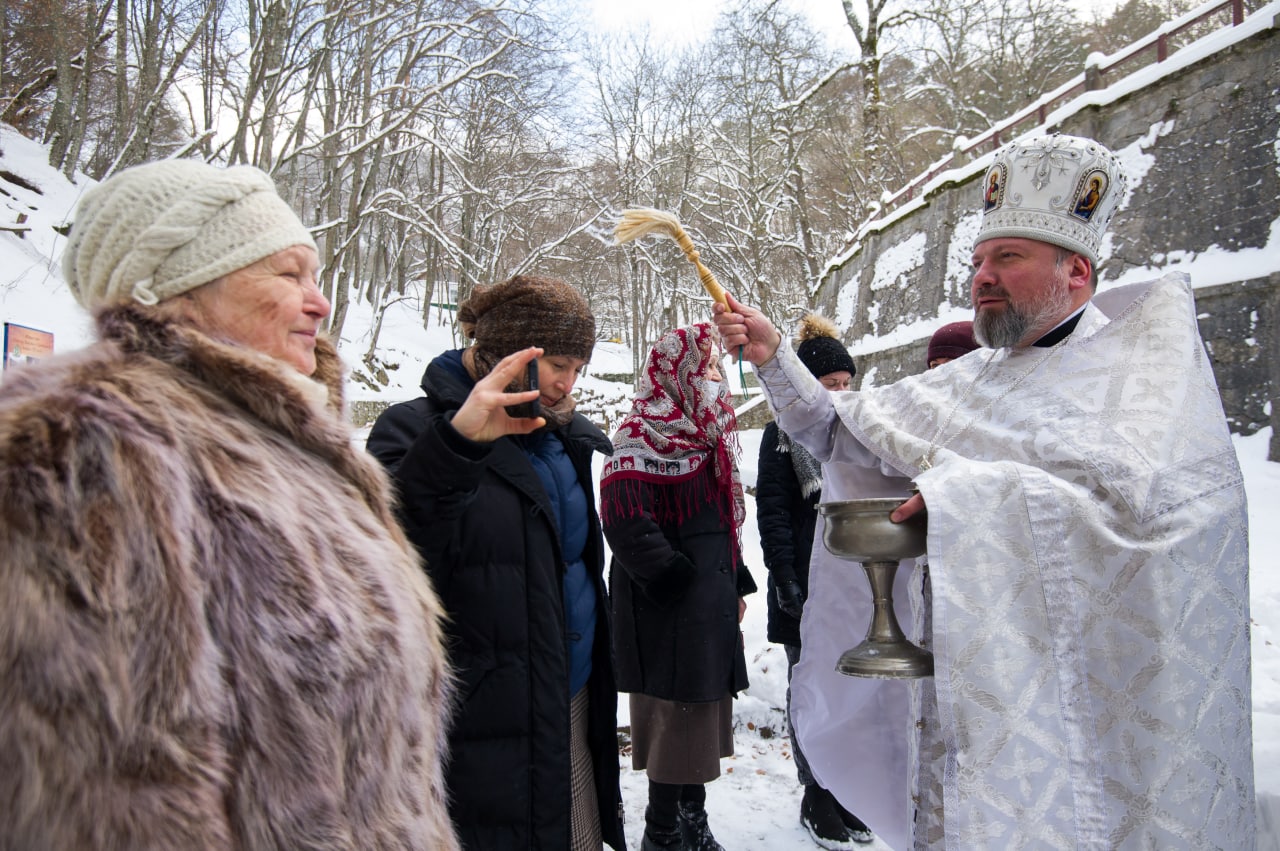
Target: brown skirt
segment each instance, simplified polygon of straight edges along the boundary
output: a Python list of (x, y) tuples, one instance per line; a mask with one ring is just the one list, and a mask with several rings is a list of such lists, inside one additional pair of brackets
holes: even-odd
[(733, 756), (732, 697), (727, 695), (718, 701), (707, 703), (687, 703), (664, 700), (640, 694), (631, 694), (629, 698), (632, 742), (632, 764), (634, 770), (645, 770), (650, 781), (669, 784), (702, 784), (720, 776), (720, 758)]

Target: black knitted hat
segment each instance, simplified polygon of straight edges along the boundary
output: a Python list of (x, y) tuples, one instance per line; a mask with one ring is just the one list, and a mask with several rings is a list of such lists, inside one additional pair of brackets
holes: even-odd
[(802, 319), (798, 336), (801, 341), (797, 351), (798, 356), (815, 377), (821, 377), (834, 372), (847, 371), (851, 376), (856, 373), (856, 368), (845, 346), (839, 341), (837, 328), (832, 321), (817, 314), (809, 314)]

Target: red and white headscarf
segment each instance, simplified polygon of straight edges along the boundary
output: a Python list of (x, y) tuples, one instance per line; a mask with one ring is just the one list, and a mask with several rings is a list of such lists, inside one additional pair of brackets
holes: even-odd
[(601, 514), (606, 518), (632, 516), (639, 508), (638, 489), (646, 485), (689, 485), (709, 479), (698, 479), (698, 474), (711, 464), (713, 487), (686, 487), (681, 498), (660, 500), (658, 523), (680, 522), (704, 502), (715, 498), (736, 537), (745, 515), (742, 486), (737, 466), (736, 420), (726, 384), (707, 379), (708, 366), (720, 355), (718, 338), (711, 323), (701, 323), (667, 332), (650, 351), (633, 406), (613, 436), (614, 454), (605, 463), (601, 478)]

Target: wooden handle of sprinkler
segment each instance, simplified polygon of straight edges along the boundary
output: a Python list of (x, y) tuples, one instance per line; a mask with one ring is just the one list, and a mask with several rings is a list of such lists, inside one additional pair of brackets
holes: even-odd
[(702, 285), (707, 292), (715, 301), (728, 308), (725, 291), (708, 268), (699, 260), (699, 253), (686, 233), (681, 229), (675, 237), (677, 242), (688, 258), (695, 266)]

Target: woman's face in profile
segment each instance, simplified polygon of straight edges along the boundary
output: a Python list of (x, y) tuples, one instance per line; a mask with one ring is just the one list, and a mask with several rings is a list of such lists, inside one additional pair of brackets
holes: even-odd
[(305, 375), (311, 375), (316, 369), (314, 350), (320, 324), (330, 311), (330, 305), (317, 286), (318, 256), (313, 248), (299, 245), (283, 250), (192, 291), (189, 295), (195, 304), (197, 325), (205, 332), (258, 351), (289, 364)]
[(718, 361), (714, 358), (709, 361), (704, 374), (705, 378), (710, 382), (719, 383), (723, 381), (723, 375), (720, 370)]
[(567, 395), (571, 394), (576, 382), (587, 362), (583, 359), (565, 355), (546, 355), (538, 360), (538, 374), (541, 404), (548, 407), (556, 404)]

